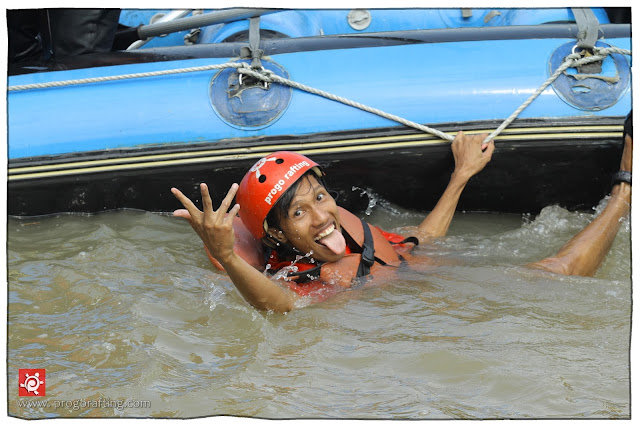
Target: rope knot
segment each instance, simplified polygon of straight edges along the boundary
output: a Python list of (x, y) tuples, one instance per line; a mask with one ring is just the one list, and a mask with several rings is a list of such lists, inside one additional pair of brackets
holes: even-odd
[(582, 58), (582, 54), (579, 52), (575, 52), (570, 54), (564, 59), (570, 61), (574, 61), (574, 62)]
[(243, 64), (243, 67), (238, 68), (237, 72), (242, 75), (248, 75), (255, 78), (265, 82), (271, 83), (274, 80), (270, 77), (275, 74), (272, 71), (264, 69), (256, 70), (252, 68), (247, 64)]
[(275, 80), (270, 77), (276, 75), (273, 72), (262, 67), (259, 69), (255, 69), (245, 63), (242, 63), (242, 66), (237, 68), (237, 71), (239, 75), (239, 82), (240, 86), (246, 84), (243, 80), (243, 76), (246, 75), (255, 79), (254, 82), (248, 83), (252, 85), (257, 81), (261, 82), (264, 89), (268, 90), (270, 85)]

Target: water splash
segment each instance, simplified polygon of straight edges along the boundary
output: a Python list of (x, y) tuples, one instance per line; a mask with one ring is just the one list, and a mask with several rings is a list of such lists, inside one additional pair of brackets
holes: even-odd
[(298, 272), (298, 267), (293, 264), (284, 267), (273, 275), (273, 279), (278, 280), (282, 280), (289, 281), (292, 279), (287, 275), (290, 273), (294, 273)]
[(208, 304), (210, 311), (213, 311), (219, 305), (228, 305), (224, 303), (224, 299), (227, 293), (222, 285), (216, 282), (218, 277), (212, 279), (209, 285), (211, 290), (208, 294), (205, 300), (205, 304)]
[(401, 216), (403, 213), (392, 205), (391, 203), (379, 195), (369, 188), (361, 188), (356, 186), (352, 186), (352, 191), (361, 191), (360, 195), (366, 195), (368, 199), (368, 204), (364, 214), (370, 217), (375, 207), (380, 206), (384, 210), (390, 213), (394, 216)]
[(368, 188), (366, 189), (361, 188), (356, 186), (352, 186), (352, 191), (361, 191), (360, 195), (366, 195), (368, 200), (368, 204), (365, 213), (368, 216), (370, 216), (374, 207), (377, 205), (377, 198), (374, 194), (372, 190)]
[[(292, 261), (291, 264), (284, 267), (278, 271), (273, 275), (273, 279), (278, 280), (282, 280), (289, 281), (292, 279), (287, 275), (290, 273), (294, 273), (298, 272), (298, 266), (295, 265), (302, 260), (308, 258), (310, 261), (310, 263), (315, 263), (315, 259), (311, 257), (313, 254), (313, 250), (312, 250), (304, 255), (296, 255), (296, 259)], [(267, 270), (272, 266), (268, 264), (264, 272), (266, 276)]]

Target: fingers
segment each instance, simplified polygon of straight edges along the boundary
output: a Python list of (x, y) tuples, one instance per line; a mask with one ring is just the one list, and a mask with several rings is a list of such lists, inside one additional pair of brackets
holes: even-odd
[(203, 206), (203, 211), (205, 214), (209, 212), (213, 212), (212, 203), (212, 202), (208, 188), (206, 184), (205, 183), (201, 183), (200, 185), (200, 189), (202, 198)]
[(495, 149), (495, 144), (493, 140), (491, 140), (485, 147), (483, 152), (483, 156), (487, 157), (490, 159)]
[(230, 206), (232, 201), (235, 196), (238, 189), (238, 184), (234, 183), (231, 187), (229, 191), (223, 200), (218, 211), (220, 215), (224, 216), (227, 212)]
[(191, 219), (191, 216), (187, 209), (178, 209), (173, 212), (173, 216), (177, 217), (181, 217), (187, 219)]
[(477, 144), (484, 145), (484, 141), (488, 135), (487, 133), (478, 133), (480, 134), (475, 134), (472, 136), (473, 140), (473, 142)]
[(493, 141), (485, 142), (486, 138), (488, 137), (488, 133), (472, 134), (468, 135), (461, 131), (459, 131), (453, 141), (451, 145), (460, 146), (456, 149), (458, 149), (473, 147), (479, 145), (483, 152)]
[[(193, 202), (179, 190), (176, 188), (171, 188), (171, 191), (176, 198), (181, 202), (188, 212), (193, 216), (195, 211), (200, 212)], [(205, 183), (201, 183), (200, 188), (203, 204), (203, 210), (205, 211), (209, 210), (215, 213), (211, 197), (209, 192), (208, 187)], [(226, 213), (238, 189), (238, 184), (234, 183), (220, 205), (219, 211)]]
[(488, 133), (477, 134), (479, 140), (481, 141), (481, 149), (483, 153), (483, 156), (488, 157), (490, 158), (495, 148), (494, 140), (489, 140), (487, 143), (486, 141), (489, 135)]
[(186, 209), (190, 216), (191, 217), (195, 216), (200, 212), (199, 210), (188, 197), (185, 196), (181, 191), (176, 188), (171, 188), (171, 191), (176, 198), (181, 202)]
[(484, 155), (483, 156), (491, 157), (492, 154), (495, 148), (495, 145), (493, 140), (486, 142), (485, 141), (489, 135), (486, 133), (479, 134), (473, 135), (472, 140), (474, 144), (479, 144)]
[(463, 142), (471, 144), (479, 144), (483, 145), (483, 149), (489, 143), (483, 143), (486, 138), (488, 137), (488, 133), (472, 134), (465, 134), (463, 131), (459, 131), (456, 135), (453, 142)]
[(240, 209), (240, 205), (236, 203), (229, 213), (225, 218), (225, 222), (233, 222), (233, 220), (236, 216), (238, 213)]

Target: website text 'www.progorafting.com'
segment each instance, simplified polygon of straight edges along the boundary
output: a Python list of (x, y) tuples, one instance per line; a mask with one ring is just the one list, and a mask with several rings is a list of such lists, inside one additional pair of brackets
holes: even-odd
[(106, 409), (111, 408), (120, 411), (132, 408), (150, 408), (152, 402), (148, 401), (131, 399), (127, 400), (114, 400), (106, 398), (99, 398), (97, 399), (54, 400), (46, 400), (18, 399), (18, 405), (22, 408), (45, 408), (64, 409), (76, 411), (84, 409)]

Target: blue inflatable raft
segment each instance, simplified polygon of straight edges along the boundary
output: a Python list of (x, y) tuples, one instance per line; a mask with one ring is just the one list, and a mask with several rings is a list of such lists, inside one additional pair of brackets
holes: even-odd
[[(122, 10), (120, 24), (133, 40), (129, 49), (71, 57), (38, 67), (10, 66), (8, 82), (8, 213), (17, 217), (72, 212), (94, 212), (123, 208), (165, 212), (180, 207), (169, 190), (174, 185), (195, 199), (199, 198), (198, 184), (206, 181), (219, 200), (257, 159), (275, 150), (296, 150), (324, 165), (330, 186), (341, 195), (340, 204), (356, 210), (367, 206), (372, 193), (408, 208), (430, 210), (448, 182), (454, 164), (448, 141), (457, 131), (492, 133), (570, 58), (584, 58), (583, 64), (567, 67), (497, 137), (493, 162), (469, 183), (459, 205), (464, 210), (534, 212), (551, 203), (578, 210), (592, 207), (607, 193), (621, 154), (622, 122), (631, 109), (630, 23), (611, 23), (605, 9), (431, 9), (397, 10), (244, 10), (168, 11)], [(324, 96), (328, 93), (419, 125), (413, 127)], [(439, 131), (440, 135), (423, 131), (423, 126)]]

